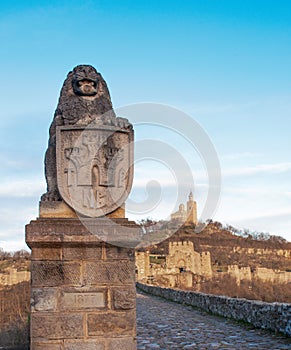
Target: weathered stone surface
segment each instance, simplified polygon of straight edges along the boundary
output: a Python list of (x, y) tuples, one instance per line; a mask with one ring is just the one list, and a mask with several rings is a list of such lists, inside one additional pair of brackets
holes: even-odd
[(116, 338), (114, 339), (110, 339), (108, 343), (108, 349), (111, 350), (136, 350), (136, 341), (132, 338)]
[(39, 206), (39, 217), (42, 218), (76, 218), (78, 217), (75, 211), (70, 207), (63, 201), (59, 200), (61, 201), (40, 201)]
[[(93, 219), (89, 218), (82, 218), (82, 222), (78, 219), (71, 218), (61, 219), (58, 218), (54, 219), (43, 218), (31, 221), (29, 225), (26, 225), (26, 242), (30, 248), (44, 247), (62, 245), (65, 243), (70, 243), (69, 246), (78, 246), (101, 245), (106, 239), (110, 238), (119, 242), (123, 239), (125, 246), (129, 243), (132, 248), (139, 242), (140, 236), (140, 228), (135, 222), (124, 219), (119, 219), (97, 218)], [(104, 240), (100, 240), (103, 236)]]
[(62, 343), (60, 342), (50, 342), (44, 341), (46, 342), (32, 342), (31, 346), (31, 350), (62, 350)]
[(38, 262), (34, 261), (31, 266), (32, 286), (40, 286), (45, 287), (50, 286), (73, 285), (81, 285), (81, 275), (80, 264), (78, 263), (48, 261), (42, 262)]
[(134, 286), (132, 287), (123, 288), (125, 287), (114, 288), (112, 291), (113, 295), (113, 303), (114, 309), (119, 310), (125, 310), (134, 309), (136, 304), (136, 291)]
[(126, 129), (94, 122), (87, 126), (81, 125), (71, 125), (57, 126), (56, 133), (56, 139), (57, 183), (60, 194), (63, 200), (77, 212), (88, 217), (101, 217), (114, 211), (118, 208), (123, 205), (130, 191), (133, 177), (133, 167), (131, 166), (133, 161), (133, 132), (131, 128)]
[(39, 260), (37, 261), (46, 260), (61, 260), (61, 247), (47, 247), (43, 246), (45, 247), (37, 248), (33, 249), (31, 256), (31, 260)]
[[(96, 339), (92, 340), (65, 340), (64, 345), (64, 350), (105, 350), (104, 340)], [(123, 350), (127, 350), (126, 348)]]
[[(129, 322), (126, 310), (135, 313), (135, 307), (133, 295), (135, 284), (135, 265), (133, 259), (132, 249), (115, 247), (108, 243), (102, 242), (94, 235), (88, 232), (88, 228), (84, 227), (78, 219), (38, 219), (27, 226), (27, 232), (32, 250), (38, 250), (35, 256), (41, 258), (41, 251), (44, 247), (46, 260), (32, 260), (32, 291), (34, 289), (32, 311), (32, 330), (31, 335), (33, 341), (60, 339), (71, 340), (75, 338), (86, 341), (93, 337), (103, 338), (94, 325), (94, 320), (90, 319), (90, 327), (86, 325), (90, 315), (101, 314), (101, 319), (105, 318), (106, 325), (115, 325), (107, 331), (106, 338), (135, 337), (135, 316)], [(90, 224), (98, 226), (101, 231), (112, 231), (112, 222), (103, 219), (89, 220)], [(72, 328), (72, 332), (66, 329), (67, 322), (63, 320), (71, 315), (78, 318)], [(125, 225), (122, 229), (126, 230), (126, 225), (136, 225), (123, 219), (117, 221)], [(104, 350), (109, 350), (107, 342)], [(47, 260), (54, 257), (58, 260)], [(58, 253), (51, 256), (52, 251)], [(116, 291), (121, 288), (120, 294)], [(76, 345), (81, 347), (81, 342)], [(109, 316), (104, 317), (108, 312)], [(61, 256), (59, 261), (59, 251)], [(34, 317), (38, 317), (35, 322)], [(89, 341), (88, 346), (92, 346)]]
[(102, 284), (102, 283), (106, 284), (110, 283), (125, 284), (134, 283), (135, 279), (135, 270), (134, 263), (130, 261), (116, 261), (112, 262), (86, 262), (86, 271), (85, 280), (86, 284)]
[(114, 260), (127, 259), (134, 260), (134, 250), (132, 249), (114, 246), (108, 246), (106, 249), (106, 256), (107, 260)]
[(123, 204), (123, 205), (114, 211), (108, 214), (107, 217), (112, 218), (125, 218), (125, 204)]
[(67, 246), (63, 248), (63, 260), (100, 260), (102, 256), (102, 247), (100, 246), (88, 246), (80, 247), (80, 245), (78, 246)]
[(106, 304), (106, 297), (104, 292), (63, 292), (61, 297), (61, 301), (60, 305), (62, 310), (81, 310), (92, 309), (105, 308)]
[(58, 292), (56, 288), (32, 288), (31, 295), (31, 310), (32, 312), (37, 311), (55, 311), (57, 308), (57, 300)]
[(34, 339), (41, 338), (48, 340), (56, 339), (73, 338), (79, 338), (84, 337), (83, 320), (83, 314), (71, 313), (59, 315), (57, 314), (37, 314), (32, 313), (31, 322), (31, 329)]
[(96, 313), (88, 314), (88, 336), (116, 336), (117, 334), (120, 336), (125, 335), (129, 335), (134, 336), (135, 330), (135, 311), (130, 311), (128, 312), (124, 312)]
[[(26, 227), (26, 234), (33, 242), (33, 238), (38, 238), (37, 242), (40, 243), (39, 240), (42, 237), (47, 235), (50, 239), (56, 243), (59, 241), (62, 242), (64, 241), (59, 239), (61, 238), (63, 239), (67, 236), (76, 236), (85, 234), (89, 235), (87, 228), (83, 226), (79, 219), (59, 218), (41, 218), (36, 220), (32, 220)], [(94, 219), (95, 225), (105, 225), (107, 221), (100, 219)]]

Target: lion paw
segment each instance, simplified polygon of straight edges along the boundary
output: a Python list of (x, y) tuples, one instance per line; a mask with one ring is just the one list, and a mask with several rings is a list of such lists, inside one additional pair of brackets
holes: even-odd
[(116, 119), (116, 126), (117, 126), (123, 129), (130, 129), (132, 128), (132, 124), (127, 120), (129, 119), (119, 117), (117, 118)]
[(55, 191), (49, 191), (41, 196), (41, 201), (60, 201), (61, 199), (61, 197), (58, 190), (53, 190)]

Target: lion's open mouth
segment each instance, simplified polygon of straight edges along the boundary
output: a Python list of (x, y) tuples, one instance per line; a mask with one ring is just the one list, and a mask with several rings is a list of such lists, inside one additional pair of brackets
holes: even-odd
[(79, 86), (86, 85), (96, 86), (96, 81), (95, 81), (91, 79), (85, 78), (80, 80), (79, 79), (78, 84)]
[(85, 78), (76, 81), (75, 88), (76, 91), (79, 95), (92, 96), (97, 94), (97, 81), (96, 81), (92, 79)]

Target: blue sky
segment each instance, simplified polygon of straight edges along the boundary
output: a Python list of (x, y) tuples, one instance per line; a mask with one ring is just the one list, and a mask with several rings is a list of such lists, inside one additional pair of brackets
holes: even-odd
[[(222, 179), (222, 194), (215, 218), (235, 226), (278, 234), (291, 240), (291, 160), (290, 156), (291, 104), (291, 2), (266, 0), (186, 1), (21, 1), (0, 2), (1, 79), (0, 180), (0, 247), (15, 249), (24, 247), (24, 225), (38, 215), (38, 199), (45, 189), (43, 173), (43, 158), (48, 138), (48, 129), (52, 119), (61, 86), (67, 74), (75, 65), (84, 63), (94, 65), (107, 81), (115, 107), (142, 102), (155, 102), (176, 107), (194, 118), (208, 134), (216, 149), (221, 163)], [(164, 204), (149, 216), (166, 218), (172, 209), (168, 204), (173, 198), (168, 194), (174, 192), (171, 183), (161, 168), (155, 172), (170, 186), (164, 189)], [(199, 161), (195, 154), (190, 162), (198, 185), (194, 190), (200, 212), (205, 195), (202, 189), (207, 185), (205, 174), (199, 175)], [(153, 165), (149, 162), (142, 172), (138, 166), (132, 195), (137, 198), (144, 191), (143, 184)], [(189, 151), (184, 141), (173, 138), (172, 146), (188, 155)], [(137, 131), (137, 139), (147, 132)], [(161, 135), (157, 129), (152, 135)]]

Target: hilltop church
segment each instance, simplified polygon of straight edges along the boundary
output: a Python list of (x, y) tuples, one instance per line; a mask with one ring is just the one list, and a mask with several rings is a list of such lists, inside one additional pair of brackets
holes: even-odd
[(187, 210), (185, 210), (185, 208), (184, 204), (180, 204), (179, 206), (179, 210), (171, 215), (171, 220), (176, 221), (180, 223), (193, 224), (197, 224), (198, 220), (197, 219), (197, 204), (195, 200), (194, 202), (192, 190), (191, 192), (190, 190), (189, 197), (187, 203)]

